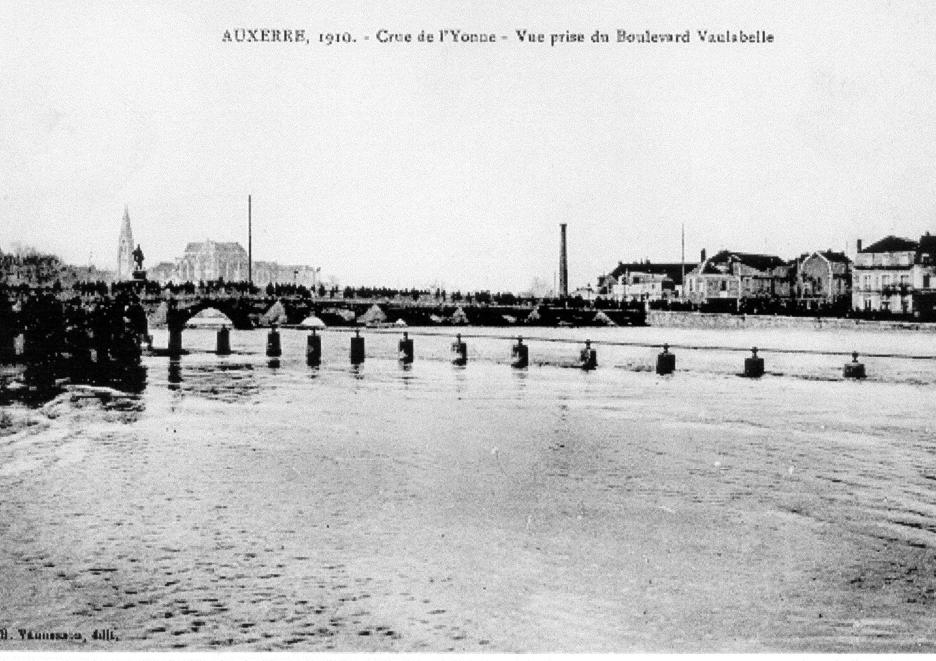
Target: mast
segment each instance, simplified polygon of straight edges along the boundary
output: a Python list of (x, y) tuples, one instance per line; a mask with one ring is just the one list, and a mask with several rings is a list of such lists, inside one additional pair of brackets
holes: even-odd
[(685, 296), (685, 289), (686, 285), (685, 280), (685, 227), (683, 222), (681, 228), (681, 270), (682, 292), (682, 298), (686, 297)]
[(248, 198), (248, 284), (252, 286), (252, 207), (251, 196), (249, 193)]

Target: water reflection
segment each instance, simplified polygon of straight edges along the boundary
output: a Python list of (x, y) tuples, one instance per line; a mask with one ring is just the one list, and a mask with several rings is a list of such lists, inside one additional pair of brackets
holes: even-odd
[(470, 382), (467, 374), (464, 365), (459, 366), (457, 364), (454, 369), (454, 376), (456, 400), (460, 401), (466, 397), (469, 391)]
[(22, 403), (31, 406), (41, 406), (50, 401), (66, 390), (67, 386), (81, 386), (104, 387), (131, 394), (140, 394), (145, 390), (147, 382), (147, 369), (138, 361), (123, 362), (115, 360), (102, 360), (98, 362), (67, 355), (28, 356), (23, 364), (6, 368), (0, 387), (0, 404)]
[(181, 361), (175, 360), (170, 360), (168, 368), (168, 388), (171, 390), (179, 390), (179, 384), (182, 383), (182, 372)]
[(44, 404), (63, 392), (67, 385), (101, 386), (132, 393), (143, 392), (146, 382), (146, 371), (141, 362), (141, 341), (146, 335), (145, 317), (139, 304), (124, 292), (113, 298), (107, 297), (92, 305), (83, 302), (77, 297), (63, 301), (52, 292), (39, 291), (22, 302), (21, 310), (15, 311), (6, 302), (0, 311), (2, 325), (3, 363), (17, 362), (9, 386), (4, 388), (3, 399), (22, 402), (32, 406)]
[(412, 372), (412, 366), (406, 364), (403, 369), (400, 375), (400, 381), (402, 382), (404, 389), (409, 389), (410, 385), (415, 382), (417, 377)]
[(185, 367), (183, 377), (183, 366), (181, 361), (174, 360), (169, 362), (167, 387), (171, 391), (178, 391), (187, 395), (195, 395), (206, 399), (230, 402), (236, 402), (255, 395), (259, 390), (259, 385), (252, 365), (248, 363), (234, 363), (226, 361), (210, 364), (190, 364)]

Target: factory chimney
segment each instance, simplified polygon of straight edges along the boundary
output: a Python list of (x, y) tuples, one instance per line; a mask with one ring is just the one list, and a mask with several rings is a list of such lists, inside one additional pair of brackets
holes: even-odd
[(563, 223), (560, 226), (561, 233), (560, 246), (559, 284), (559, 295), (562, 299), (568, 297), (568, 281), (567, 258), (567, 251), (566, 230), (567, 224)]

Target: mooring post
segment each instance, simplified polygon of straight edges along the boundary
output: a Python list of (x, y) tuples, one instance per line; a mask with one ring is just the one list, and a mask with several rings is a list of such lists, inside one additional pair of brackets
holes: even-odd
[(318, 336), (316, 330), (313, 328), (311, 333), (307, 338), (307, 347), (306, 354), (307, 364), (310, 366), (318, 366), (321, 362), (321, 355), (322, 351), (321, 346), (321, 336)]
[(596, 350), (591, 348), (591, 344), (589, 339), (586, 339), (584, 348), (580, 354), (580, 365), (583, 370), (594, 370), (597, 366), (597, 359)]
[(453, 364), (463, 366), (467, 364), (467, 348), (466, 343), (462, 341), (461, 335), (457, 333), (455, 342), (452, 345), (452, 350), (455, 354), (455, 358), (453, 360)]
[(866, 378), (865, 364), (858, 362), (858, 353), (853, 351), (852, 356), (853, 360), (849, 363), (846, 363), (843, 367), (843, 378), (860, 379)]
[(669, 344), (664, 344), (662, 353), (658, 354), (657, 358), (656, 369), (657, 374), (662, 375), (667, 375), (674, 372), (676, 363), (675, 354), (669, 353)]
[(365, 359), (365, 339), (359, 335), (359, 330), (355, 329), (355, 336), (351, 338), (350, 353), (350, 360), (351, 364), (356, 365), (363, 363)]
[(756, 346), (751, 349), (752, 353), (751, 357), (745, 359), (744, 364), (744, 376), (751, 378), (758, 378), (764, 375), (764, 360), (757, 355), (758, 350)]
[(277, 357), (281, 356), (281, 346), (280, 337), (276, 325), (273, 324), (268, 334), (266, 350), (266, 355), (269, 357)]
[[(180, 325), (173, 325), (169, 327), (168, 354), (170, 358), (178, 358), (182, 353), (182, 335), (183, 327)], [(100, 353), (98, 357), (99, 363), (101, 358)]]
[(526, 368), (528, 365), (528, 349), (527, 345), (524, 345), (522, 336), (518, 336), (516, 344), (513, 345), (512, 350), (512, 367), (517, 368)]
[(228, 355), (231, 353), (230, 342), (230, 336), (229, 329), (225, 326), (217, 331), (216, 344), (216, 355)]
[(403, 336), (398, 345), (399, 357), (400, 362), (404, 364), (409, 364), (413, 362), (414, 356), (414, 349), (413, 340), (408, 338), (408, 333), (404, 331)]

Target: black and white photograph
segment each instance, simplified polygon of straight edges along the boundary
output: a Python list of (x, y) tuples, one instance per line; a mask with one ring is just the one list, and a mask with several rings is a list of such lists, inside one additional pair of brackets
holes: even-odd
[(0, 10), (0, 652), (399, 653), (933, 653), (936, 636), (936, 4), (922, 0), (423, 1), (4, 0)]

